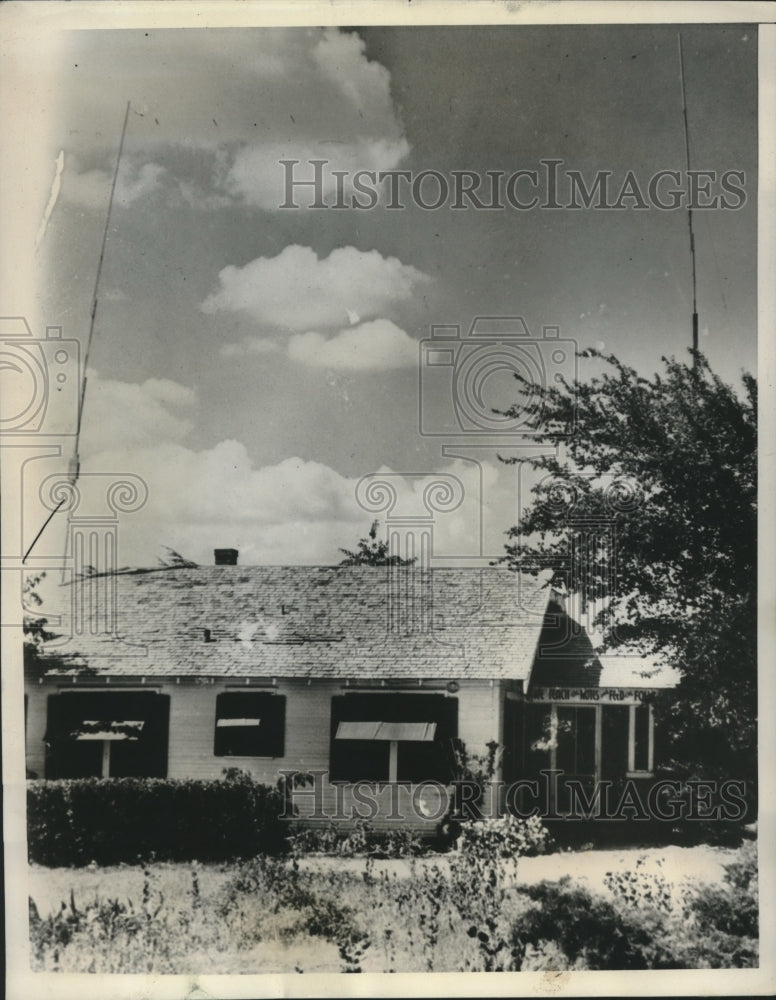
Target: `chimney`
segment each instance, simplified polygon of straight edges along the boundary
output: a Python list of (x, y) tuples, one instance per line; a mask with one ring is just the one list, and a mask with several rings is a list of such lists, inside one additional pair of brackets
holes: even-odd
[(228, 548), (222, 549), (214, 549), (215, 565), (237, 566), (239, 552), (236, 549)]

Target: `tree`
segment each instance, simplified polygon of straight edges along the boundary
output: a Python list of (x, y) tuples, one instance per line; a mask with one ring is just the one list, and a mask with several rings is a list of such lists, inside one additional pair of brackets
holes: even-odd
[[(46, 576), (45, 571), (25, 578), (23, 586), (23, 601), (25, 609), (23, 617), (23, 661), (25, 673), (35, 678), (40, 678), (50, 671), (72, 668), (72, 664), (63, 657), (46, 650), (46, 644), (63, 637), (59, 634), (51, 631), (47, 627), (50, 621), (41, 613), (36, 613), (32, 608), (42, 608), (43, 602), (38, 589)], [(92, 673), (89, 667), (80, 667), (79, 673)]]
[[(633, 647), (679, 669), (680, 686), (656, 705), (667, 731), (673, 765), (704, 777), (744, 779), (753, 795), (756, 783), (756, 499), (756, 380), (745, 373), (740, 395), (713, 373), (705, 357), (694, 351), (691, 365), (664, 358), (665, 374), (646, 379), (613, 357), (589, 350), (584, 356), (600, 358), (608, 367), (602, 376), (575, 385), (529, 386), (541, 399), (533, 424), (540, 441), (556, 446), (554, 453), (528, 460), (543, 477), (534, 485), (532, 504), (523, 512), (521, 526), (510, 529), (505, 559), (512, 568), (535, 571), (579, 546), (586, 519), (613, 522), (617, 533), (613, 565), (603, 537), (586, 536), (587, 556), (582, 567), (572, 559), (555, 571), (556, 580), (577, 591), (586, 608), (609, 587), (608, 602), (595, 604), (594, 625), (602, 631), (605, 648)], [(518, 416), (516, 405), (506, 415)]]
[(55, 638), (55, 634), (47, 630), (48, 620), (44, 615), (33, 612), (31, 608), (38, 608), (42, 606), (42, 600), (38, 592), (38, 588), (45, 577), (45, 571), (37, 575), (26, 577), (23, 586), (23, 601), (25, 608), (23, 619), (23, 631), (24, 641), (23, 650), (25, 668), (33, 670), (38, 667), (40, 660), (40, 654), (44, 643), (49, 640)]
[(409, 565), (415, 562), (415, 559), (404, 559), (397, 555), (389, 555), (389, 547), (386, 541), (377, 539), (377, 533), (379, 521), (375, 520), (370, 527), (367, 538), (360, 539), (357, 549), (353, 551), (341, 548), (339, 551), (347, 557), (341, 561), (339, 565), (344, 566), (367, 565), (373, 566), (396, 565)]

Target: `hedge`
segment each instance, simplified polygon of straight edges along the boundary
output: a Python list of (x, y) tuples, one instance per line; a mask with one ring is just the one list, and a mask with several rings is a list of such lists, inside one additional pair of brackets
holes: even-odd
[(206, 860), (228, 860), (282, 852), (286, 847), (287, 826), (279, 816), (283, 811), (283, 795), (279, 789), (260, 784), (243, 773), (216, 780), (173, 780), (152, 778), (82, 779), (28, 782), (27, 804), (28, 853), (30, 861), (50, 866), (131, 863), (150, 859), (175, 861)]

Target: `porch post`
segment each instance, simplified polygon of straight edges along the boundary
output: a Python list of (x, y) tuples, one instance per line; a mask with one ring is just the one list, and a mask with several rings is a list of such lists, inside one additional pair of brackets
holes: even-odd
[(595, 707), (595, 749), (594, 753), (595, 761), (594, 765), (595, 771), (595, 782), (599, 783), (601, 779), (602, 751), (602, 706), (598, 703)]

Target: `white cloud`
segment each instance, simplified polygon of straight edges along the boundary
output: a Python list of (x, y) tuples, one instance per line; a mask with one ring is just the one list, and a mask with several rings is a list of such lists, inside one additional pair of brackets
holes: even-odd
[[(245, 201), (270, 210), (278, 208), (285, 200), (285, 171), (279, 162), (284, 159), (299, 160), (295, 176), (312, 176), (311, 159), (329, 160), (324, 172), (323, 197), (330, 198), (335, 192), (334, 170), (345, 171), (350, 175), (360, 170), (379, 171), (395, 169), (410, 151), (391, 99), (390, 74), (380, 63), (367, 61), (364, 41), (356, 34), (329, 28), (309, 35), (307, 47), (293, 52), (283, 80), (285, 86), (291, 77), (307, 89), (303, 108), (288, 90), (278, 96), (278, 115), (275, 128), (265, 129), (259, 141), (251, 143), (238, 150), (225, 181), (225, 188)], [(313, 188), (295, 188), (293, 200), (303, 208), (311, 204), (316, 194)], [(353, 192), (348, 180), (345, 188), (347, 197)]]
[(416, 367), (418, 363), (418, 343), (392, 322), (385, 319), (378, 319), (339, 332), (332, 338), (328, 340), (316, 331), (295, 335), (289, 340), (288, 353), (291, 359), (313, 367), (347, 370), (385, 370), (406, 367)]
[[(409, 152), (409, 146), (404, 138), (390, 139), (379, 136), (362, 136), (349, 139), (292, 136), (280, 141), (249, 144), (238, 150), (229, 169), (219, 182), (233, 197), (267, 210), (275, 210), (286, 204), (286, 210), (306, 209), (322, 199), (325, 204), (334, 204), (337, 197), (335, 171), (344, 171), (346, 175), (341, 197), (345, 204), (351, 204), (355, 191), (351, 179), (358, 171), (394, 171)], [(316, 175), (312, 160), (325, 160), (320, 175)], [(360, 192), (358, 200), (363, 204), (368, 204), (369, 195)], [(376, 191), (383, 190), (375, 178), (370, 185)], [(281, 161), (299, 161), (288, 166)], [(318, 183), (318, 187), (308, 184), (314, 180)]]
[(160, 188), (162, 179), (166, 172), (163, 167), (155, 163), (146, 163), (138, 167), (133, 167), (131, 161), (127, 161), (126, 169), (120, 169), (117, 180), (116, 195), (116, 201), (124, 207), (128, 206), (138, 199)]
[(347, 323), (352, 312), (364, 317), (384, 316), (389, 307), (409, 299), (417, 285), (430, 280), (423, 273), (393, 257), (383, 257), (376, 249), (364, 253), (351, 246), (334, 249), (328, 257), (320, 260), (311, 248), (291, 244), (274, 258), (259, 257), (241, 268), (229, 265), (219, 273), (219, 289), (208, 297), (201, 306), (203, 312), (245, 311), (262, 323), (282, 330), (303, 332), (320, 327), (339, 327)]
[[(230, 439), (198, 452), (174, 441), (138, 448), (109, 450), (83, 458), (83, 473), (134, 473), (148, 485), (148, 501), (142, 509), (122, 518), (119, 534), (119, 557), (122, 564), (153, 565), (162, 545), (168, 545), (187, 557), (208, 565), (215, 547), (238, 547), (242, 564), (307, 564), (339, 562), (339, 548), (354, 549), (374, 518), (380, 519), (380, 536), (385, 537), (385, 512), (362, 509), (355, 497), (359, 476), (345, 476), (325, 464), (296, 457), (257, 468), (243, 444)], [(483, 500), (480, 485), (483, 477), (492, 499), (507, 497), (511, 480), (507, 471), (486, 465), (482, 475), (476, 464), (454, 460), (435, 470), (398, 476), (385, 467), (378, 472), (391, 478), (398, 494), (394, 514), (428, 514), (423, 497), (430, 478), (455, 477), (463, 488), (461, 503), (453, 510), (434, 513), (435, 554), (448, 558), (477, 556)], [(507, 522), (499, 522), (499, 531), (503, 531)], [(492, 537), (500, 546), (498, 532)]]
[(196, 392), (171, 380), (151, 378), (140, 384), (104, 379), (93, 369), (88, 374), (80, 449), (83, 455), (99, 452), (107, 448), (114, 449), (137, 447), (163, 440), (182, 440), (191, 429), (193, 424), (189, 416), (175, 411), (189, 409), (196, 401)]
[(168, 545), (195, 561), (210, 563), (213, 547), (237, 547), (243, 563), (307, 563), (336, 561), (338, 548), (353, 544), (368, 528), (368, 517), (355, 501), (355, 480), (342, 475), (324, 464), (293, 457), (269, 466), (255, 467), (243, 443), (228, 439), (207, 450), (196, 451), (173, 441), (136, 449), (109, 450), (83, 458), (82, 472), (134, 473), (148, 485), (148, 503), (140, 510), (122, 519), (119, 543), (121, 564), (153, 564), (160, 545)]
[(325, 77), (338, 87), (356, 109), (363, 112), (367, 111), (372, 115), (389, 117), (394, 113), (390, 97), (390, 74), (380, 63), (367, 61), (364, 42), (356, 33), (345, 33), (331, 28), (324, 31), (313, 48), (313, 58)]
[(263, 355), (280, 352), (281, 346), (278, 341), (270, 338), (256, 337), (245, 337), (240, 341), (221, 345), (219, 355), (225, 358), (242, 357), (250, 355)]
[[(91, 473), (134, 474), (147, 483), (148, 501), (140, 510), (121, 517), (118, 555), (122, 564), (152, 565), (164, 544), (201, 563), (210, 563), (214, 547), (237, 547), (243, 563), (309, 564), (338, 562), (340, 548), (353, 549), (375, 517), (381, 520), (381, 533), (386, 528), (386, 512), (363, 509), (355, 497), (360, 474), (347, 475), (321, 462), (292, 456), (258, 467), (243, 442), (226, 439), (209, 448), (193, 449), (185, 440), (192, 423), (187, 413), (198, 400), (194, 390), (168, 379), (148, 379), (140, 385), (105, 379), (90, 371), (81, 448), (83, 487), (88, 487)], [(453, 477), (463, 490), (459, 501), (434, 514), (435, 554), (449, 558), (478, 556), (482, 517), (489, 555), (500, 554), (504, 530), (516, 520), (515, 471), (502, 465), (453, 459), (440, 466), (398, 476), (386, 467), (374, 471), (391, 478), (397, 493), (393, 516), (426, 516), (425, 493), (430, 478)]]
[[(82, 170), (76, 157), (68, 156), (61, 180), (61, 192), (64, 200), (84, 208), (102, 210), (108, 207), (113, 176), (112, 171), (100, 168)], [(139, 163), (126, 156), (122, 161), (117, 179), (114, 202), (127, 208), (140, 198), (160, 189), (167, 171), (157, 163)]]
[[(125, 149), (145, 163), (164, 162), (169, 147), (216, 156), (211, 165), (200, 155), (197, 166), (170, 165), (185, 200), (195, 207), (213, 210), (235, 200), (274, 211), (284, 198), (281, 158), (304, 160), (319, 157), (330, 159), (330, 169), (393, 170), (410, 151), (392, 101), (389, 72), (380, 63), (368, 61), (361, 37), (336, 29), (267, 28), (260, 31), (161, 32), (127, 39), (121, 46), (89, 47), (78, 56), (80, 71), (69, 84), (71, 115), (61, 120), (63, 146), (69, 133), (78, 133), (79, 147), (103, 168), (69, 180), (71, 200), (94, 207), (106, 180), (103, 203), (109, 189), (117, 128), (117, 85), (94, 86), (94, 81), (122, 81), (121, 101), (130, 80), (131, 111)], [(157, 179), (149, 170), (130, 190), (128, 203), (153, 189)], [(332, 181), (327, 174), (326, 191), (330, 194)]]

